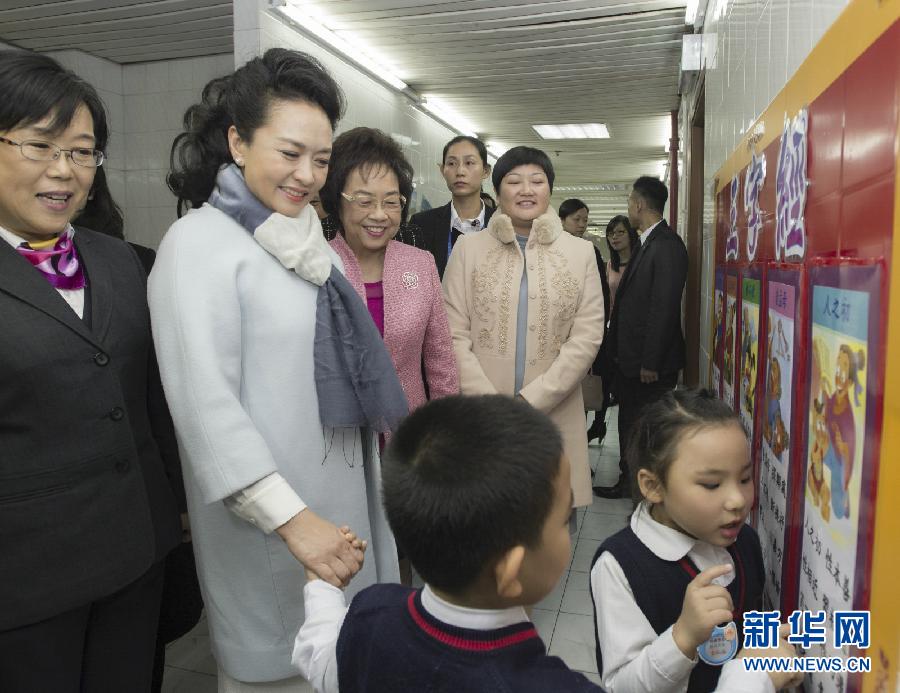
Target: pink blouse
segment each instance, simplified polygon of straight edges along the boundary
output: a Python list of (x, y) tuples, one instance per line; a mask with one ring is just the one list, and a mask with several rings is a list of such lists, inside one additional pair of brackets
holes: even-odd
[(379, 281), (371, 283), (364, 283), (367, 307), (382, 337), (384, 337), (384, 305), (383, 282)]

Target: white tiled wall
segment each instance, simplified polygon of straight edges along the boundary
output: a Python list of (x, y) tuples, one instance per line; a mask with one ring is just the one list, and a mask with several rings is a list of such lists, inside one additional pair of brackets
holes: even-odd
[(176, 216), (176, 200), (165, 184), (172, 142), (181, 129), (182, 118), (187, 107), (199, 99), (203, 86), (211, 79), (231, 72), (234, 58), (231, 54), (126, 65), (122, 65), (76, 50), (48, 53), (93, 85), (106, 105), (110, 124), (110, 137), (107, 160), (104, 164), (112, 195), (124, 213), (126, 239), (155, 249)]
[[(706, 69), (704, 164), (704, 265), (702, 287), (707, 313), (701, 321), (700, 377), (705, 379), (709, 366), (710, 323), (708, 313), (714, 289), (714, 226), (715, 194), (713, 176), (735, 149), (743, 134), (778, 94), (847, 4), (847, 0), (709, 0), (703, 33), (717, 37), (713, 43), (713, 55)], [(687, 132), (690, 115), (683, 105), (681, 122), (683, 137)], [(683, 94), (683, 102), (692, 103), (695, 93)]]
[(231, 54), (124, 65), (122, 71), (124, 113), (124, 132), (127, 142), (125, 162), (125, 187), (126, 233), (129, 240), (155, 248), (168, 228), (176, 220), (176, 198), (167, 187), (165, 179), (169, 166), (169, 155), (174, 138), (182, 131), (182, 120), (187, 107), (200, 100), (202, 88), (212, 79), (229, 73), (233, 68), (233, 57)]
[(413, 210), (419, 209), (424, 198), (432, 207), (445, 204), (451, 196), (437, 166), (440, 161), (443, 147), (456, 133), (411, 106), (407, 98), (375, 80), (279, 21), (267, 12), (268, 2), (255, 0), (234, 0), (235, 40), (235, 65), (239, 66), (251, 58), (272, 47), (284, 47), (303, 51), (312, 55), (323, 63), (344, 91), (347, 104), (346, 115), (339, 124), (337, 133), (359, 126), (373, 127), (411, 140), (412, 144), (404, 145), (404, 152), (415, 170), (416, 192), (413, 203)]

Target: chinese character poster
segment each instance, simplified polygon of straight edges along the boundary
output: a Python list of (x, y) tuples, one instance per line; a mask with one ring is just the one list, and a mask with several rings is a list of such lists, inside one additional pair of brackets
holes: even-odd
[[(878, 441), (866, 435), (872, 382), (870, 368), (877, 344), (877, 323), (874, 302), (878, 289), (878, 273), (875, 267), (822, 268), (811, 272), (810, 305), (809, 381), (805, 464), (806, 476), (799, 600), (799, 609), (824, 610), (830, 614), (836, 609), (864, 608), (857, 601), (861, 586), (869, 582), (866, 559), (870, 542), (871, 510), (868, 506), (873, 480), (875, 451)], [(814, 690), (847, 691), (847, 674), (812, 674)], [(839, 653), (818, 644), (809, 655), (850, 655), (849, 651)]]
[(760, 299), (761, 283), (759, 279), (744, 276), (742, 280), (741, 329), (739, 371), (740, 399), (739, 406), (740, 418), (750, 440), (753, 442), (758, 365), (759, 355)]
[(723, 390), (724, 400), (733, 408), (735, 404), (735, 361), (737, 302), (737, 277), (729, 274), (726, 278), (726, 294), (725, 313), (723, 369)]
[(790, 493), (789, 474), (795, 353), (796, 290), (794, 285), (770, 280), (768, 284), (766, 358), (764, 370), (762, 411), (761, 462), (759, 489), (759, 531), (767, 577), (764, 594), (765, 608), (779, 609), (780, 605), (785, 545), (785, 527), (787, 511), (787, 497)]

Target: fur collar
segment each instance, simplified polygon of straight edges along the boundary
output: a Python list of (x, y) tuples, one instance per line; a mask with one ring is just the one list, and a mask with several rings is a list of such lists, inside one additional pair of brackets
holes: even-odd
[[(563, 232), (563, 225), (554, 206), (549, 206), (547, 211), (535, 219), (533, 223), (530, 238), (534, 238), (540, 244), (548, 245), (554, 242)], [(504, 244), (510, 244), (514, 242), (516, 236), (511, 219), (508, 215), (497, 211), (491, 217), (486, 229)]]

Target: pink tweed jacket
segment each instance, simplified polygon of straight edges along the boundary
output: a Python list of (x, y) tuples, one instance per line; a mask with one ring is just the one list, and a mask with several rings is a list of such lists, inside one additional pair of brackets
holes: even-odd
[[(441, 284), (433, 257), (430, 253), (396, 241), (390, 241), (386, 250), (383, 273), (384, 315), (384, 339), (412, 411), (426, 402), (423, 369), (431, 399), (459, 393), (459, 377), (446, 310), (444, 306)], [(343, 236), (339, 235), (329, 243), (343, 261), (346, 277), (365, 302), (365, 289), (359, 263)]]

